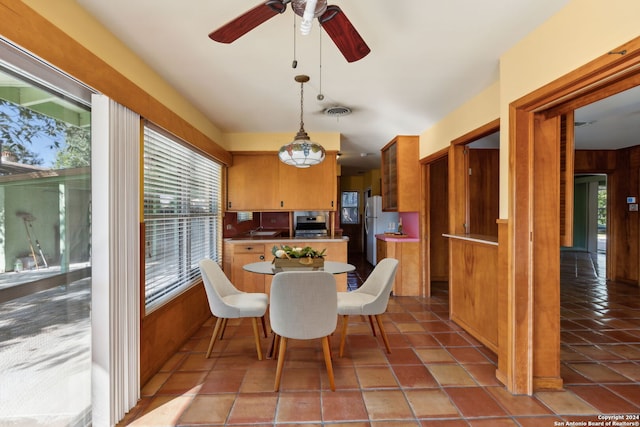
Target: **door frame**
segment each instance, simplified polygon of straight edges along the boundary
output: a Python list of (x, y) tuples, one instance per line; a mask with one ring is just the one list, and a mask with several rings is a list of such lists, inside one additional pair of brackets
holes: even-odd
[[(504, 290), (506, 309), (500, 323), (507, 326), (504, 344), (500, 345), (499, 359), (503, 358), (505, 363), (500, 365), (498, 375), (503, 378), (509, 391), (515, 394), (532, 394), (534, 390), (545, 388), (562, 388), (562, 380), (559, 374), (560, 358), (560, 346), (550, 345), (549, 340), (559, 342), (559, 298), (544, 299), (539, 296), (559, 294), (559, 247), (552, 236), (544, 231), (545, 227), (536, 227), (535, 223), (554, 216), (554, 212), (559, 209), (559, 200), (551, 198), (543, 204), (535, 195), (554, 194), (559, 183), (559, 174), (555, 168), (559, 161), (559, 150), (555, 150), (557, 132), (542, 124), (565, 113), (636, 86), (640, 85), (640, 37), (612, 50), (626, 54), (605, 54), (549, 84), (509, 104), (509, 198), (507, 231), (508, 257), (507, 265), (508, 279)], [(555, 261), (550, 265), (536, 262), (536, 256)], [(552, 227), (559, 226), (559, 215), (555, 215)], [(544, 277), (553, 279), (546, 284), (540, 280)], [(544, 148), (551, 149), (551, 153), (544, 153)]]

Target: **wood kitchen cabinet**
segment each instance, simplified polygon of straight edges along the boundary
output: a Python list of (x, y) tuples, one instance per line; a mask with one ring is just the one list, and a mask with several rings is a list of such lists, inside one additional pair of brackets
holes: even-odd
[(336, 190), (337, 186), (336, 153), (327, 153), (324, 161), (317, 165), (306, 168), (298, 168), (279, 162), (280, 167), (279, 194), (281, 201), (280, 208), (288, 210), (336, 210)]
[(277, 155), (261, 153), (233, 153), (233, 166), (228, 168), (227, 195), (227, 211), (249, 211), (263, 209), (260, 207), (273, 208), (278, 202), (278, 180), (279, 160)]
[(227, 211), (275, 211), (314, 210), (331, 211), (336, 210), (337, 184), (336, 153), (327, 153), (324, 161), (318, 165), (307, 168), (298, 168), (281, 163), (276, 152), (234, 152), (233, 157), (233, 165), (228, 168), (227, 201)]
[[(264, 244), (256, 244), (250, 242), (234, 244), (225, 243), (223, 269), (225, 273), (230, 280), (239, 290), (247, 292), (265, 292), (265, 276), (245, 271), (242, 267), (246, 264), (263, 261), (270, 259), (270, 255), (271, 247), (267, 248)], [(269, 256), (265, 255), (267, 252)]]
[(396, 258), (399, 262), (393, 287), (393, 294), (397, 296), (423, 296), (420, 283), (419, 256), (419, 242), (386, 241), (378, 239), (376, 243), (376, 256), (377, 262), (385, 258)]
[(414, 212), (420, 210), (420, 177), (419, 154), (419, 136), (398, 136), (381, 149), (382, 188), (381, 186), (383, 211)]

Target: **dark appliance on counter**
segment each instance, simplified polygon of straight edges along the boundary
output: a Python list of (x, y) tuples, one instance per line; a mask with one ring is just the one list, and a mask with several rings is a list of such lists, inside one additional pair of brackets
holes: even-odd
[(326, 218), (324, 215), (317, 215), (313, 216), (296, 216), (296, 225), (294, 233), (295, 237), (308, 238), (320, 238), (328, 236)]

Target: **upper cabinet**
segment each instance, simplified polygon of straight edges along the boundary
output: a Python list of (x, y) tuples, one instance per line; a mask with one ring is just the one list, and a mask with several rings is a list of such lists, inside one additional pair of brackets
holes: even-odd
[(298, 168), (281, 163), (276, 152), (235, 152), (233, 156), (233, 165), (228, 168), (228, 174), (227, 211), (273, 211), (316, 210), (331, 211), (336, 210), (337, 184), (336, 153), (327, 153), (324, 161), (318, 165), (307, 168)]
[(336, 153), (326, 153), (325, 160), (320, 164), (306, 168), (299, 168), (279, 162), (279, 196), (278, 209), (293, 210), (316, 210), (331, 211), (336, 210), (337, 184)]
[(398, 136), (381, 149), (382, 165), (382, 205), (384, 211), (412, 212), (420, 210), (420, 190), (419, 141), (418, 136)]
[(244, 154), (233, 153), (233, 166), (228, 168), (227, 196), (227, 210), (234, 211), (244, 211), (261, 210), (260, 206), (273, 206), (277, 203), (278, 193), (279, 160), (277, 155), (260, 153)]

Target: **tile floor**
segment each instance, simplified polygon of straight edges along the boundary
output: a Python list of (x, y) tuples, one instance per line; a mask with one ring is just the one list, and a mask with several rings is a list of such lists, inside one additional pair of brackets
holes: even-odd
[[(367, 322), (356, 317), (351, 320), (345, 358), (336, 357), (340, 335), (337, 331), (332, 338), (337, 392), (330, 392), (319, 341), (290, 341), (280, 392), (273, 392), (276, 360), (257, 361), (250, 321), (230, 321), (223, 341), (217, 343), (211, 358), (204, 358), (213, 325), (212, 318), (185, 344), (145, 386), (139, 403), (119, 424), (135, 426), (247, 425), (256, 426), (377, 426), (393, 427), (416, 426), (541, 426), (582, 425), (599, 421), (598, 414), (640, 414), (640, 289), (625, 284), (609, 283), (600, 278), (599, 259), (585, 254), (567, 252), (562, 254), (562, 372), (566, 389), (553, 392), (538, 392), (533, 396), (513, 396), (494, 378), (496, 356), (448, 319), (448, 297), (446, 286), (436, 286), (432, 298), (393, 297), (383, 320), (393, 349), (387, 355), (380, 340), (372, 336)], [(360, 274), (349, 277), (350, 284), (359, 281), (369, 273), (358, 264)], [(263, 339), (263, 348), (268, 349), (270, 339)]]

